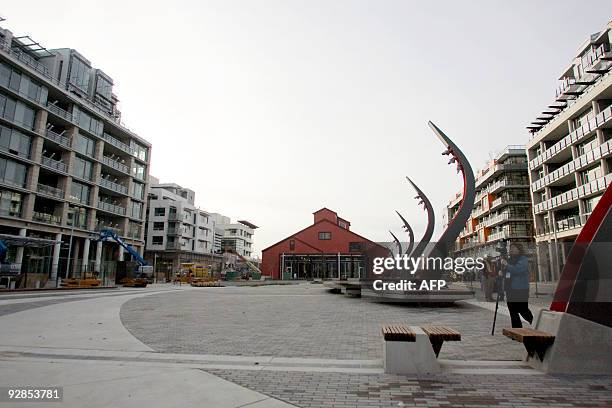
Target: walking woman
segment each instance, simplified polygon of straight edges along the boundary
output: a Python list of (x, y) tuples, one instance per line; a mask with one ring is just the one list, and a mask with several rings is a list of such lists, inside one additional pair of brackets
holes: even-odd
[(533, 320), (533, 315), (529, 308), (528, 302), (529, 294), (529, 279), (528, 260), (524, 253), (522, 245), (515, 243), (511, 243), (510, 247), (509, 256), (507, 260), (502, 261), (502, 270), (504, 274), (506, 298), (513, 328), (522, 328), (521, 316), (531, 324)]

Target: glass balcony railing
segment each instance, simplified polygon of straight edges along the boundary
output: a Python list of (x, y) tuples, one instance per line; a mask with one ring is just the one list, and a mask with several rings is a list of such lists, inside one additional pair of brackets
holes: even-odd
[(98, 204), (97, 208), (104, 211), (119, 215), (125, 215), (126, 211), (127, 210), (123, 207), (113, 204), (102, 201), (99, 201)]
[(42, 212), (33, 211), (32, 217), (33, 221), (36, 221), (50, 224), (59, 225), (61, 224), (61, 217), (55, 215)]
[(107, 156), (103, 156), (102, 158), (102, 162), (106, 165), (110, 167), (120, 171), (127, 174), (131, 174), (128, 166), (122, 163)]
[(102, 187), (112, 191), (127, 195), (128, 189), (127, 187), (117, 183), (111, 181), (104, 178), (101, 178), (98, 184)]
[(45, 156), (42, 156), (41, 163), (44, 166), (63, 172), (67, 172), (67, 165), (61, 161), (55, 160)]
[(133, 152), (131, 148), (125, 143), (124, 143), (112, 136), (104, 132), (102, 137), (106, 143), (108, 143), (118, 148), (127, 153), (132, 154)]
[(57, 143), (64, 146), (69, 147), (70, 145), (70, 139), (67, 137), (63, 135), (57, 133), (51, 130), (47, 129), (45, 135), (48, 139), (52, 140)]
[(39, 193), (57, 198), (64, 198), (64, 191), (61, 189), (51, 186), (39, 183), (38, 185), (37, 183), (37, 190)]

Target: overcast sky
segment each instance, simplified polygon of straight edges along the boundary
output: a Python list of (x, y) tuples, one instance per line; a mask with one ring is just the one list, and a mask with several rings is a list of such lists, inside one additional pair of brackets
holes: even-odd
[(350, 221), (354, 231), (376, 241), (389, 240), (388, 228), (401, 232), (395, 209), (403, 211), (419, 238), (426, 224), (404, 177), (411, 176), (430, 198), (437, 211), (439, 234), (443, 207), (460, 188), (460, 177), (440, 154), (443, 149), (426, 124), (431, 119), (463, 149), (476, 170), (493, 154), (508, 144), (523, 144), (530, 138), (524, 127), (553, 99), (557, 79), (588, 35), (601, 29), (612, 16), (610, 1), (305, 1), (102, 1), (66, 0), (59, 2), (31, 0), (4, 2), (0, 14), (8, 20), (2, 24), (18, 35), (28, 34), (48, 48), (73, 47), (114, 79), (125, 123), (153, 145), (151, 174), (166, 182), (173, 182), (194, 189), (198, 206), (261, 226), (256, 232), (256, 252), (312, 223), (312, 213), (325, 205)]

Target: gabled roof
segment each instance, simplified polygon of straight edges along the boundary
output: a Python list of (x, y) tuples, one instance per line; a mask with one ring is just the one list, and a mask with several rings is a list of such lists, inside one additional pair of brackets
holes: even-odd
[(267, 250), (280, 244), (290, 239), (296, 239), (317, 250), (320, 252), (324, 252), (319, 249), (309, 244), (298, 238), (295, 238), (295, 236), (301, 233), (322, 223), (328, 223), (333, 226), (352, 235), (361, 239), (372, 243), (382, 248), (389, 249), (381, 245), (350, 230), (341, 227), (335, 223), (327, 219), (323, 219), (319, 221), (275, 243), (263, 249), (262, 253)]
[(324, 210), (330, 211), (331, 212), (335, 214), (336, 215), (338, 214), (334, 211), (326, 207), (324, 207), (312, 213), (315, 214), (316, 214)]

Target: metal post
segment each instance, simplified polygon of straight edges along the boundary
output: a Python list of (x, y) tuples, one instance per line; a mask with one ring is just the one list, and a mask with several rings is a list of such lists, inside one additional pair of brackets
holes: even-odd
[(66, 270), (66, 278), (67, 280), (70, 276), (70, 261), (72, 250), (73, 241), (74, 227), (75, 223), (77, 222), (78, 214), (75, 214), (75, 210), (74, 212), (73, 210), (72, 215), (71, 231), (69, 243), (68, 254)]

